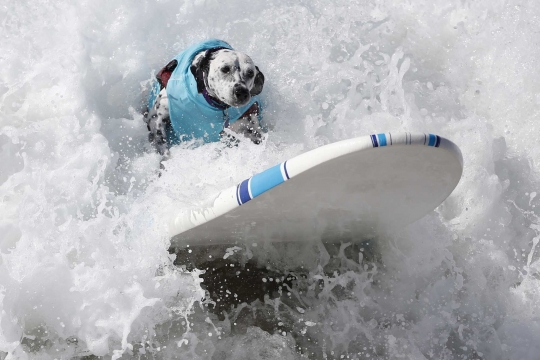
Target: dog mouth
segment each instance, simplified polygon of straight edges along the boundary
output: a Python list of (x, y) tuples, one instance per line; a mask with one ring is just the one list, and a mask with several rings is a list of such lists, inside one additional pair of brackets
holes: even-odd
[(237, 100), (231, 101), (232, 102), (228, 105), (235, 107), (240, 107), (246, 105), (249, 101), (249, 97), (247, 100), (241, 101)]

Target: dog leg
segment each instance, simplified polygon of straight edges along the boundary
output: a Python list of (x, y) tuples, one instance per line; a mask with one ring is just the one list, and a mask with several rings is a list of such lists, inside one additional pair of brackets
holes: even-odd
[(170, 123), (168, 99), (166, 89), (162, 89), (158, 95), (153, 107), (149, 111), (144, 114), (144, 121), (146, 122), (149, 133), (149, 140), (154, 146), (159, 154), (164, 155), (164, 160), (168, 159), (170, 155), (166, 137), (166, 126)]

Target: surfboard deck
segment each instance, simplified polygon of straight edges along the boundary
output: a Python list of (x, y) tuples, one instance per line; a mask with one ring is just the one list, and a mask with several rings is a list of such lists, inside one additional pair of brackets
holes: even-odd
[(457, 185), (462, 175), (463, 163), (461, 152), (453, 142), (438, 135), (418, 133), (382, 133), (345, 140), (326, 145), (299, 155), (239, 183), (217, 194), (214, 200), (196, 209), (183, 210), (172, 216), (169, 227), (173, 245), (197, 245), (226, 244), (247, 241), (306, 241), (322, 239), (364, 239), (405, 226), (421, 218), (439, 206), (451, 193)]

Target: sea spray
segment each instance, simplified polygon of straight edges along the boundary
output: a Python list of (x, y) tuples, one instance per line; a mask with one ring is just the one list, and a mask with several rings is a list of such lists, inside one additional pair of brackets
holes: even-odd
[[(12, 359), (76, 358), (89, 355), (143, 359), (320, 358), (537, 359), (539, 350), (538, 242), (540, 201), (538, 196), (540, 156), (538, 115), (540, 111), (537, 34), (540, 7), (533, 1), (482, 1), (476, 2), (414, 1), (405, 3), (337, 1), (196, 1), (141, 3), (106, 1), (11, 2), (1, 6), (0, 103), (0, 355)], [(172, 209), (193, 207), (222, 189), (301, 152), (335, 141), (382, 131), (417, 131), (441, 134), (459, 144), (464, 157), (464, 175), (458, 188), (440, 208), (398, 233), (381, 236), (375, 244), (343, 243), (268, 244), (261, 241), (246, 243), (228, 257), (231, 281), (242, 268), (256, 269), (261, 280), (291, 275), (291, 279), (249, 303), (229, 302), (215, 311), (201, 272), (170, 253), (165, 219)], [(262, 146), (243, 142), (234, 150), (217, 143), (194, 148), (188, 143), (174, 148), (160, 175), (159, 156), (152, 152), (140, 111), (148, 80), (181, 49), (206, 37), (218, 37), (250, 55), (266, 75), (264, 119), (270, 130)], [(206, 253), (207, 263), (228, 253), (224, 249)], [(234, 299), (234, 284), (226, 288)]]

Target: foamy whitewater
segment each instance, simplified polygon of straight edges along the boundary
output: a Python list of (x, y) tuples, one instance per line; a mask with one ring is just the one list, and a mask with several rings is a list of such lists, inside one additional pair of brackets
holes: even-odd
[[(294, 1), (290, 0), (174, 1), (83, 0), (79, 1), (2, 0), (0, 10), (0, 359), (362, 359), (540, 359), (540, 124), (540, 2), (533, 0), (427, 1)], [(324, 245), (317, 239), (308, 244), (249, 243), (215, 253), (214, 258), (226, 258), (240, 269), (249, 260), (272, 274), (295, 274), (298, 279), (282, 287), (282, 297), (272, 296), (227, 308), (223, 314), (213, 310), (202, 284), (203, 270), (173, 264), (165, 215), (174, 209), (190, 208), (257, 172), (317, 146), (369, 133), (402, 131), (431, 132), (450, 138), (463, 150), (464, 175), (457, 189), (436, 211), (398, 233), (377, 239), (380, 260), (370, 264), (352, 244)], [(147, 130), (139, 111), (141, 100), (152, 76), (184, 47), (208, 37), (220, 38), (251, 56), (266, 76), (264, 118), (271, 130), (262, 146), (243, 142), (236, 149), (213, 143), (193, 149), (187, 144), (173, 148), (162, 177), (158, 176), (160, 158), (147, 143)]]

